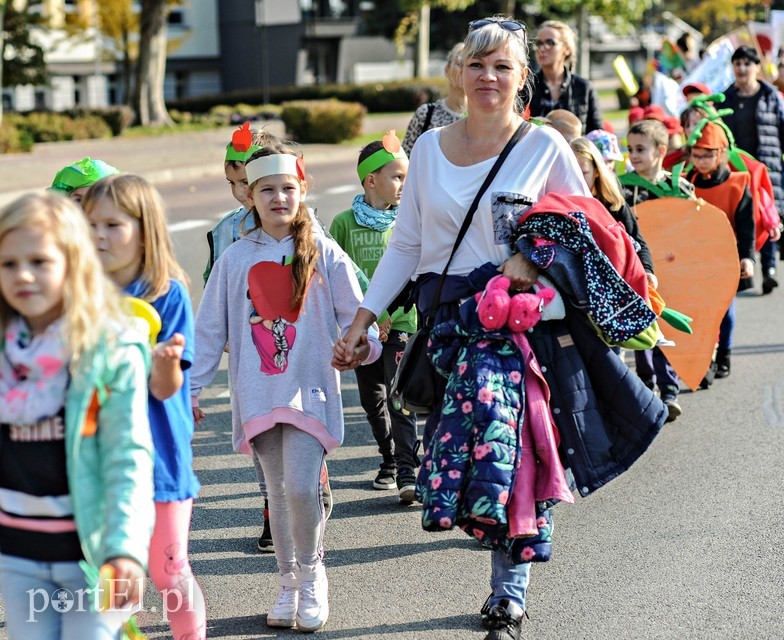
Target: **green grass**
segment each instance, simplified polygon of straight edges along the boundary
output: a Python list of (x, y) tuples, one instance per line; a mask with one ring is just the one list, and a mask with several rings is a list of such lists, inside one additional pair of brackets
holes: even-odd
[(216, 123), (195, 122), (191, 123), (183, 123), (166, 126), (139, 126), (131, 127), (123, 131), (122, 137), (131, 138), (166, 135), (198, 131), (204, 131), (216, 128), (223, 125)]
[(602, 115), (604, 119), (611, 120), (618, 120), (622, 119), (624, 120), (628, 120), (629, 109), (618, 109), (617, 110), (605, 111)]

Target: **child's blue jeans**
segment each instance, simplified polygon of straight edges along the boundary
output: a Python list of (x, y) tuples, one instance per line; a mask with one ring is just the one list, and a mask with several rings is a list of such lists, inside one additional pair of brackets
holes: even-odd
[(103, 614), (91, 610), (88, 586), (84, 575), (77, 562), (42, 562), (14, 556), (0, 555), (0, 590), (4, 599), (6, 624), (9, 638), (29, 640), (112, 640), (117, 638), (122, 621), (117, 615)]

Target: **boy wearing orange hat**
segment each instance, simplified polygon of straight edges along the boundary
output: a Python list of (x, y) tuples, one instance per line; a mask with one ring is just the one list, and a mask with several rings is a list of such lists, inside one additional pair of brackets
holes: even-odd
[[(754, 273), (755, 239), (754, 206), (749, 185), (749, 174), (729, 171), (727, 154), (729, 142), (723, 127), (704, 118), (698, 125), (688, 143), (688, 153), (694, 167), (687, 177), (695, 187), (695, 194), (725, 212), (735, 233), (740, 261), (740, 279), (752, 278)], [(718, 348), (716, 355), (716, 378), (724, 378), (730, 374), (730, 357), (735, 321), (735, 306), (734, 299), (721, 323)]]

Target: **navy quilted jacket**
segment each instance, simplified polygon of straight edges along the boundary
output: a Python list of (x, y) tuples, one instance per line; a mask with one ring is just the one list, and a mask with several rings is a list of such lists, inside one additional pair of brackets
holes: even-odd
[[(784, 150), (784, 100), (775, 87), (761, 80), (760, 96), (755, 114), (758, 134), (758, 141), (736, 140), (738, 146), (752, 155), (767, 166), (773, 187), (776, 206), (780, 216), (784, 215), (784, 184), (782, 158)], [(736, 86), (733, 84), (724, 91), (726, 100), (719, 107), (735, 109), (735, 113), (725, 116), (724, 121), (734, 133), (738, 116), (738, 95)]]
[(571, 469), (580, 495), (585, 497), (624, 472), (645, 452), (664, 425), (667, 414), (667, 407), (641, 380), (599, 337), (579, 314), (567, 306), (566, 319), (539, 323), (527, 337), (551, 391), (550, 405), (561, 437), (560, 449), (564, 466)]
[[(506, 509), (519, 453), (519, 438), (524, 412), (524, 391), (521, 355), (516, 345), (502, 332), (485, 331), (475, 319), (464, 323), (451, 320), (435, 327), (432, 333), (430, 351), (434, 364), (448, 379), (441, 417), (436, 431), (426, 451), (418, 481), (418, 496), (423, 505), (423, 529), (434, 531), (458, 526), (495, 548), (505, 538), (508, 531)], [(475, 310), (467, 316), (476, 316), (474, 300), (464, 305)]]

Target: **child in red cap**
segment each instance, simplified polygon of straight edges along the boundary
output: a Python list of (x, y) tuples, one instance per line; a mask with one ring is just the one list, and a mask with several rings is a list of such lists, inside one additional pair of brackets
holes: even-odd
[[(695, 187), (695, 194), (725, 212), (735, 232), (740, 262), (740, 278), (752, 278), (754, 273), (755, 239), (754, 207), (749, 184), (749, 174), (740, 172), (731, 172), (728, 166), (727, 151), (730, 143), (721, 125), (704, 118), (695, 129), (688, 143), (689, 156), (694, 167), (688, 175), (688, 179)], [(724, 378), (730, 374), (730, 357), (735, 321), (735, 306), (734, 299), (721, 323), (718, 348), (716, 355), (716, 378)]]

